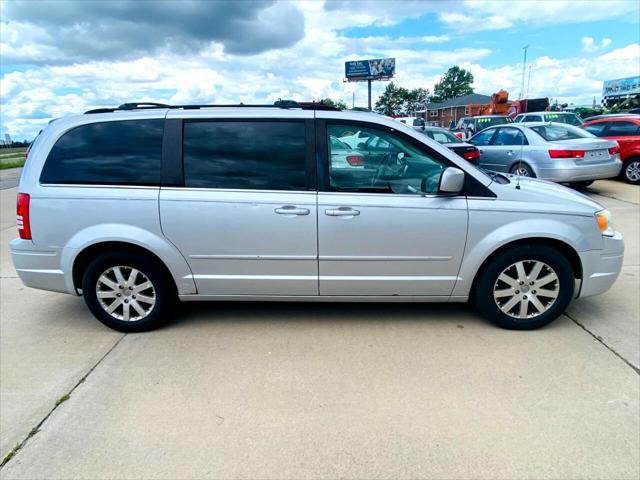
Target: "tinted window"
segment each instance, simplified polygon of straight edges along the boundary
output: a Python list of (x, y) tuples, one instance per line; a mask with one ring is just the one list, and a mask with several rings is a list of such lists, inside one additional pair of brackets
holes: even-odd
[(488, 145), (492, 137), (495, 132), (495, 128), (490, 130), (486, 130), (476, 135), (469, 140), (469, 144), (470, 143), (477, 146), (484, 146)]
[(585, 130), (594, 135), (598, 136), (602, 136), (604, 130), (608, 124), (608, 122), (599, 122), (601, 123), (597, 123), (590, 125), (585, 126), (584, 129)]
[(527, 143), (522, 132), (514, 128), (500, 128), (498, 132), (494, 138), (493, 137), (492, 145), (501, 146), (526, 145)]
[(463, 143), (458, 137), (451, 133), (447, 131), (443, 130), (429, 130), (423, 133), (427, 134), (426, 135), (435, 140), (439, 143), (443, 144), (458, 143)]
[(611, 122), (609, 129), (606, 133), (607, 136), (613, 136), (611, 137), (620, 136), (631, 136), (640, 134), (639, 130), (640, 128), (639, 126), (631, 122), (619, 121)]
[(41, 183), (153, 185), (160, 185), (160, 169), (164, 120), (139, 120), (92, 123), (75, 128), (64, 134), (56, 143), (49, 154), (41, 175)]
[(391, 194), (437, 194), (441, 174), (445, 167), (442, 162), (403, 138), (389, 132), (373, 128), (362, 129), (369, 135), (369, 141), (354, 152), (337, 151), (333, 149), (333, 139), (341, 138), (352, 127), (344, 125), (331, 125), (327, 127), (330, 163), (330, 186), (333, 191), (367, 192)]
[(305, 137), (305, 127), (303, 122), (261, 122), (217, 121), (215, 122), (185, 122), (184, 127), (184, 178), (186, 187), (238, 189), (283, 190), (304, 190), (308, 188), (305, 161), (306, 144)]

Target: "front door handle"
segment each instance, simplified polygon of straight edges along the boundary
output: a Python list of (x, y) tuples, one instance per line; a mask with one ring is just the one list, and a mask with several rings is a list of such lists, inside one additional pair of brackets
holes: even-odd
[(350, 207), (340, 207), (336, 209), (329, 209), (325, 210), (325, 214), (329, 216), (356, 216), (360, 215), (360, 211), (354, 209)]
[(310, 214), (310, 210), (306, 208), (300, 208), (293, 205), (285, 205), (274, 210), (275, 214), (290, 216), (301, 216)]

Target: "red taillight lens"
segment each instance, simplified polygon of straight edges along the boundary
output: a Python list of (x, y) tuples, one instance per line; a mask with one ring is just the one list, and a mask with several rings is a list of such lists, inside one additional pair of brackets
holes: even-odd
[(615, 147), (610, 147), (608, 150), (610, 155), (620, 154), (620, 150), (619, 146), (613, 146)]
[(455, 132), (456, 137), (460, 138), (458, 139), (463, 139), (463, 134), (461, 132), (457, 132), (456, 134)]
[(348, 155), (346, 158), (347, 162), (352, 166), (363, 166), (364, 164), (364, 159), (362, 156), (358, 155)]
[(21, 239), (31, 240), (30, 220), (29, 213), (30, 195), (22, 193), (18, 193), (17, 202), (17, 220), (18, 232)]
[(478, 160), (480, 159), (480, 155), (479, 151), (476, 149), (470, 151), (464, 152), (463, 157), (464, 159), (469, 161)]
[(583, 158), (585, 154), (585, 150), (549, 150), (549, 154), (551, 158)]

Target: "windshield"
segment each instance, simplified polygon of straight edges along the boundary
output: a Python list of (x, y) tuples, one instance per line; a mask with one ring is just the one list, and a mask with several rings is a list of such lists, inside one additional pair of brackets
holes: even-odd
[(577, 126), (579, 126), (583, 123), (576, 114), (568, 113), (559, 114), (557, 113), (549, 113), (545, 115), (545, 120), (547, 121), (561, 123)]
[(585, 130), (566, 124), (550, 123), (548, 124), (529, 127), (547, 141), (556, 141), (571, 140), (581, 138), (592, 138), (595, 136)]
[(481, 117), (476, 119), (476, 122), (478, 130), (487, 128), (487, 127), (506, 124), (507, 123), (512, 123), (511, 118), (507, 117)]
[(448, 131), (444, 130), (427, 130), (423, 132), (423, 133), (436, 141), (441, 144), (463, 143), (457, 136), (456, 136)]

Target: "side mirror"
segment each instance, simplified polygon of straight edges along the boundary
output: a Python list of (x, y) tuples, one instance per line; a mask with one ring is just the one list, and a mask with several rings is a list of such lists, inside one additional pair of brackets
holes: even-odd
[(460, 169), (453, 167), (447, 167), (441, 174), (438, 190), (439, 193), (456, 194), (462, 191), (464, 185), (465, 173)]

